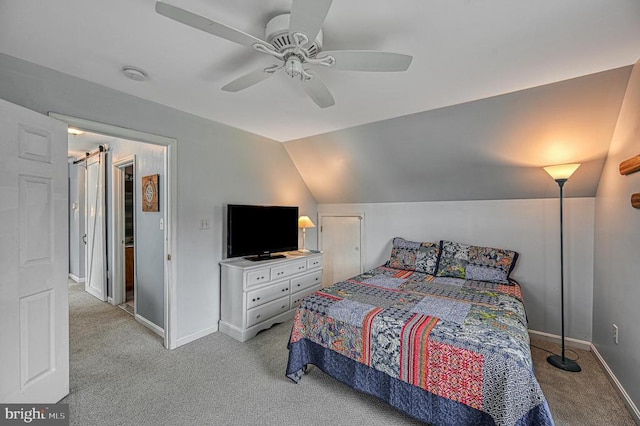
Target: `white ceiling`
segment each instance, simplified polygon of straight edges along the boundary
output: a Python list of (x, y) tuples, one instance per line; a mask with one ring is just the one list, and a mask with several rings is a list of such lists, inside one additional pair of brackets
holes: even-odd
[[(155, 0), (59, 0), (0, 0), (0, 48), (1, 52), (155, 102), (280, 141), (286, 141), (501, 94), (632, 64), (640, 58), (640, 0), (404, 0), (400, 1), (364, 0), (334, 0), (323, 29), (325, 50), (357, 49), (391, 51), (415, 56), (407, 73), (366, 73), (321, 69), (317, 72), (332, 92), (337, 105), (320, 110), (284, 73), (237, 93), (224, 92), (219, 88), (243, 74), (272, 63), (268, 56), (181, 24), (155, 13)], [(167, 0), (167, 2), (226, 24), (263, 39), (264, 25), (271, 17), (290, 10), (292, 0)], [(151, 77), (143, 83), (126, 79), (119, 70), (126, 64), (144, 69)]]

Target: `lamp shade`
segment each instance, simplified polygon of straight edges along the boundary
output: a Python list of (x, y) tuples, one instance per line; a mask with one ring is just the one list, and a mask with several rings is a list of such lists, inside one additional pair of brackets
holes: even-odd
[(544, 167), (544, 170), (555, 180), (567, 180), (577, 169), (581, 165), (578, 163), (574, 163), (572, 164), (568, 164), (556, 165)]
[(312, 228), (316, 226), (314, 224), (308, 216), (300, 216), (298, 222), (298, 227), (301, 228)]

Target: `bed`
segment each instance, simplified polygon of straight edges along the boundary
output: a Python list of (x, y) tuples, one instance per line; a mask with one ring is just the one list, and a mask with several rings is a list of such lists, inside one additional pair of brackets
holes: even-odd
[(362, 274), (319, 290), (304, 299), (296, 312), (289, 342), (289, 355), (286, 376), (297, 383), (302, 379), (308, 365), (314, 365), (331, 376), (358, 390), (375, 396), (413, 417), (435, 425), (554, 425), (551, 413), (533, 371), (526, 317), (520, 285), (509, 277), (518, 257), (515, 251), (450, 242), (417, 242), (394, 238), (390, 259), (384, 264)]

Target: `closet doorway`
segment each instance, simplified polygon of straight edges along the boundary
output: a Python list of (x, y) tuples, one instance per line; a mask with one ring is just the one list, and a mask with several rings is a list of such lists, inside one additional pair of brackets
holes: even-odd
[(115, 241), (114, 252), (115, 263), (113, 285), (113, 303), (135, 316), (136, 310), (136, 258), (135, 253), (136, 235), (135, 228), (136, 218), (135, 191), (136, 167), (135, 154), (114, 162), (112, 171), (113, 175), (114, 205), (114, 243)]

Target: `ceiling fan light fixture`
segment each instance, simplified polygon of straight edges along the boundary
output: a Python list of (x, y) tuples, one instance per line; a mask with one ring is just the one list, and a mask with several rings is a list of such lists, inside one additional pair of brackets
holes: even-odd
[(294, 78), (298, 78), (301, 80), (309, 80), (312, 76), (304, 70), (301, 59), (295, 55), (291, 55), (286, 61), (284, 67), (285, 71), (290, 77)]
[(302, 71), (302, 65), (300, 61), (294, 56), (293, 56), (286, 60), (285, 69), (286, 73), (292, 78), (301, 77)]

